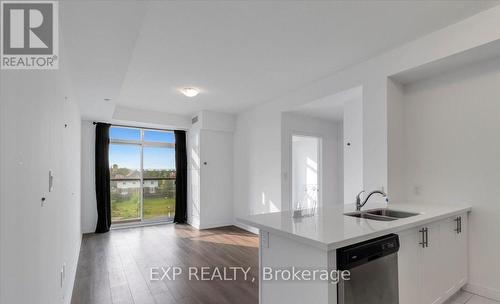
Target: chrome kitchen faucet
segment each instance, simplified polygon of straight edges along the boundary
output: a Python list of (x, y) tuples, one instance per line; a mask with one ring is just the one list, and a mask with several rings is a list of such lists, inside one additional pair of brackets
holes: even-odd
[(377, 190), (370, 192), (364, 200), (362, 204), (361, 201), (361, 194), (365, 192), (363, 189), (362, 191), (360, 191), (356, 197), (356, 211), (361, 211), (361, 209), (368, 201), (370, 197), (374, 194), (380, 194), (384, 197), (386, 202), (388, 202), (388, 197), (386, 193), (382, 191), (378, 190)]

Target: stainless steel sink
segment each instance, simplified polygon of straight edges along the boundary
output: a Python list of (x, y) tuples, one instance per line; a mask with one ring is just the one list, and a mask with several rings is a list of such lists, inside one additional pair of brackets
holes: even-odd
[(403, 211), (394, 210), (385, 208), (381, 208), (379, 209), (373, 209), (365, 211), (367, 213), (374, 215), (396, 218), (405, 218), (415, 216), (419, 213), (415, 213)]
[(413, 216), (419, 215), (418, 213), (414, 213), (383, 208), (373, 209), (370, 210), (346, 213), (343, 215), (354, 217), (367, 219), (379, 221), (392, 221), (403, 218), (407, 218)]
[(351, 213), (345, 213), (344, 215), (348, 216), (361, 218), (374, 220), (381, 221), (391, 221), (396, 220), (396, 218), (381, 216), (374, 215), (364, 212), (353, 212)]

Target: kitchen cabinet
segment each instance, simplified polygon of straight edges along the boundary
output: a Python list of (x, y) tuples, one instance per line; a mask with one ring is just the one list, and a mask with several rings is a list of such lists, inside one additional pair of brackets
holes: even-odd
[[(349, 216), (355, 206), (349, 205), (318, 209), (318, 215), (297, 219), (288, 211), (249, 215), (237, 219), (240, 223), (260, 229), (259, 268), (261, 274), (268, 270), (299, 269), (319, 269), (338, 270), (342, 268), (338, 263), (338, 255), (345, 247), (371, 240), (394, 233), (399, 235), (400, 247), (397, 253), (399, 304), (419, 304), (442, 303), (453, 293), (466, 283), (467, 267), (467, 215), (471, 208), (463, 205), (444, 205), (401, 203), (392, 203), (387, 206), (383, 204), (380, 208), (388, 207), (392, 210), (417, 213), (418, 215), (387, 222)], [(260, 304), (284, 303), (300, 304), (313, 302), (319, 304), (338, 304), (337, 285), (330, 281), (299, 282), (295, 280), (271, 279), (264, 280), (263, 276), (259, 276)], [(369, 270), (364, 278), (382, 284), (387, 290), (386, 276), (378, 270)], [(457, 231), (457, 217), (462, 217), (461, 236)], [(349, 284), (361, 284), (361, 281), (355, 280)], [(395, 268), (384, 265), (385, 270)]]
[(467, 277), (467, 213), (451, 217), (416, 228), (410, 229), (399, 233), (400, 239), (400, 250), (398, 254), (399, 278), (399, 295), (401, 304), (431, 304), (442, 303), (452, 295), (466, 283)]

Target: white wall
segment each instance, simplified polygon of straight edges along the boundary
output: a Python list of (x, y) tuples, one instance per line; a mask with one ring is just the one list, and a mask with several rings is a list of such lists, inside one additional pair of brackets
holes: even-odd
[(280, 186), (281, 182), (281, 127), (280, 120), (281, 112), (292, 110), (305, 103), (358, 86), (363, 86), (363, 187), (367, 190), (387, 188), (388, 153), (387, 132), (387, 77), (391, 75), (423, 65), (500, 39), (500, 33), (496, 29), (500, 27), (500, 7), (495, 7), (465, 20), (423, 37), (315, 82), (308, 86), (294, 91), (268, 103), (258, 106), (238, 115), (234, 140), (235, 204), (235, 216), (280, 210), (282, 209)]
[[(78, 107), (67, 84), (67, 74), (63, 63), (61, 69), (56, 71), (1, 71), (0, 92), (0, 144), (1, 148), (0, 169), (0, 303), (69, 303), (71, 296), (81, 241), (80, 216), (80, 116)], [(49, 169), (54, 172), (54, 190), (49, 193), (48, 188)], [(60, 275), (63, 265), (66, 265), (66, 277), (60, 287)], [(42, 197), (47, 199), (42, 207)]]
[(121, 106), (117, 106), (113, 112), (112, 123), (120, 123), (131, 126), (148, 127), (153, 127), (168, 129), (178, 129), (187, 130), (191, 125), (191, 119), (187, 116), (173, 114), (161, 112), (136, 109)]
[(187, 135), (188, 137), (187, 147), (188, 177), (187, 214), (188, 212), (188, 223), (196, 228), (200, 228), (201, 216), (200, 194), (201, 190), (201, 161), (200, 157), (201, 133), (200, 124), (196, 123), (189, 131)]
[(215, 131), (233, 132), (235, 127), (235, 116), (230, 114), (223, 113), (211, 111), (205, 111), (207, 110), (199, 112), (196, 116), (198, 118), (198, 122), (195, 124), (195, 128), (210, 130)]
[(95, 232), (97, 221), (97, 207), (95, 187), (95, 125), (93, 125), (93, 121), (82, 120), (81, 125), (81, 141), (82, 139), (81, 150), (82, 159), (81, 166), (81, 171), (82, 179), (81, 186), (82, 190), (81, 201), (82, 201), (81, 208), (81, 217), (82, 233), (91, 233)]
[[(234, 181), (233, 201), (235, 217), (252, 214), (282, 210), (281, 189), (281, 112), (268, 110), (265, 105), (239, 115), (237, 121), (234, 137), (234, 159), (233, 163)], [(248, 228), (242, 224), (238, 225)]]
[(388, 79), (387, 90), (388, 132), (388, 188), (387, 190), (390, 195), (390, 201), (400, 202), (404, 200), (405, 196), (403, 193), (403, 176), (402, 178), (404, 162), (403, 156), (404, 154), (404, 127), (403, 104), (403, 86), (393, 79)]
[(500, 112), (500, 59), (465, 67), (459, 70), (405, 86), (403, 92), (401, 106), (403, 132), (400, 153), (389, 160), (401, 163), (400, 182), (391, 185), (391, 194), (395, 187), (402, 187), (398, 190), (403, 201), (418, 202), (429, 202), (442, 204), (465, 203), (473, 205), (470, 221), (469, 243), (470, 247), (470, 275), (469, 282), (473, 291), (500, 298), (500, 262), (497, 257), (500, 251), (500, 244), (497, 240), (500, 233), (500, 200), (498, 194), (498, 186), (500, 179), (500, 138), (499, 134)]
[(343, 201), (343, 179), (341, 172), (343, 167), (342, 158), (342, 152), (339, 148), (342, 141), (342, 131), (341, 124), (326, 120), (295, 113), (287, 113), (281, 114), (281, 128), (282, 134), (281, 139), (282, 185), (282, 209), (291, 209), (291, 187), (291, 145), (292, 135), (308, 135), (322, 138), (322, 187), (322, 205), (327, 206), (339, 203)]
[[(415, 40), (378, 56), (317, 81), (306, 87), (294, 91), (268, 103), (258, 106), (238, 115), (234, 143), (234, 186), (235, 217), (249, 214), (281, 210), (283, 206), (280, 189), (282, 160), (281, 155), (281, 127), (280, 120), (281, 112), (292, 110), (305, 103), (357, 86), (363, 86), (363, 185), (366, 190), (381, 188), (388, 188), (388, 171), (390, 167), (388, 161), (390, 147), (388, 139), (391, 108), (388, 109), (387, 98), (391, 93), (388, 87), (388, 76), (412, 69), (500, 40), (500, 7), (498, 6), (443, 29)], [(485, 251), (478, 256), (483, 259), (472, 262), (476, 257), (471, 256), (471, 281), (488, 288), (498, 288), (498, 278), (491, 277), (498, 272), (499, 262), (494, 258), (484, 259), (494, 239), (493, 234), (482, 235), (475, 233), (476, 240), (480, 241), (481, 245), (491, 243), (482, 249), (476, 242), (470, 245), (479, 247), (473, 252)], [(475, 218), (470, 219), (473, 224), (484, 216), (484, 223), (492, 223), (494, 217), (498, 218), (498, 212), (489, 213), (479, 210)], [(482, 273), (483, 268), (480, 263), (491, 263), (490, 269)], [(489, 169), (482, 175), (481, 180), (493, 175)], [(482, 196), (489, 192), (484, 191), (475, 201), (483, 201)], [(486, 275), (482, 279), (478, 278), (479, 274)], [(498, 248), (494, 248), (493, 254), (497, 254)], [(471, 227), (472, 233), (477, 228)]]
[(343, 128), (343, 142), (344, 174), (343, 191), (345, 196), (343, 202), (346, 204), (354, 203), (356, 195), (363, 189), (363, 104), (362, 95), (357, 98), (344, 103)]

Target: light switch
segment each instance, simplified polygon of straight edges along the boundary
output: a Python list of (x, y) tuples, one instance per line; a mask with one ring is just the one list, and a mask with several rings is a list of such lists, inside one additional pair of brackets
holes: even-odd
[(54, 177), (52, 170), (49, 170), (49, 192), (52, 192), (54, 189), (53, 183)]

